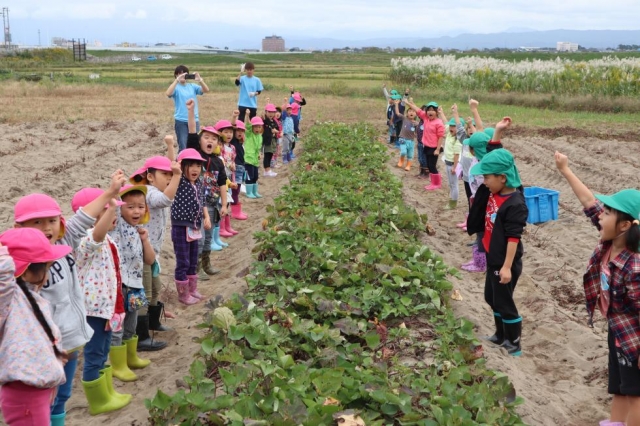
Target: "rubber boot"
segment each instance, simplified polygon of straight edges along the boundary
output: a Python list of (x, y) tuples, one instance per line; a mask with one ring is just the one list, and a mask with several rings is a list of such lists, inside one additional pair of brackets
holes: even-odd
[(64, 426), (65, 424), (66, 413), (63, 413), (59, 414), (51, 414), (50, 418), (50, 422), (51, 426)]
[(441, 188), (441, 176), (438, 172), (438, 174), (433, 174), (433, 172), (430, 176), (431, 180), (431, 184), (424, 188), (428, 191), (437, 190)]
[(254, 191), (255, 191), (255, 184), (245, 184), (244, 186), (246, 189), (246, 194), (247, 198), (253, 199), (257, 198)]
[(246, 214), (242, 211), (242, 207), (241, 203), (236, 203), (238, 204), (232, 204), (231, 207), (231, 217), (236, 220), (245, 220), (248, 218)]
[(110, 347), (109, 358), (112, 368), (112, 375), (121, 381), (128, 382), (136, 381), (138, 379), (136, 374), (130, 369), (127, 363), (127, 348), (125, 344), (122, 345)]
[(421, 165), (419, 173), (416, 177), (419, 178), (423, 178), (424, 176), (425, 170)]
[(232, 233), (227, 229), (226, 218), (227, 216), (221, 218), (220, 222), (219, 231), (219, 235), (222, 237), (228, 238), (233, 236), (236, 235)]
[(411, 169), (412, 162), (411, 160), (407, 160), (406, 167), (403, 169), (406, 171), (410, 171)]
[(108, 365), (103, 369), (99, 371), (104, 373), (107, 389), (112, 398), (120, 403), (130, 404), (132, 398), (132, 394), (123, 394), (119, 393), (114, 389), (113, 385), (113, 381), (112, 366)]
[(201, 300), (205, 298), (203, 295), (199, 293), (197, 289), (198, 281), (198, 277), (195, 275), (188, 275), (189, 294), (195, 299), (197, 299)]
[(254, 190), (253, 194), (254, 194), (256, 198), (262, 198), (262, 194), (261, 196), (258, 192), (259, 184), (257, 183), (255, 183)]
[(229, 244), (225, 242), (223, 242), (220, 238), (220, 224), (218, 224), (214, 229), (212, 240), (212, 246), (215, 242), (216, 245), (221, 247), (221, 249), (229, 246)]
[(153, 306), (148, 306), (149, 324), (149, 329), (155, 331), (169, 331), (173, 330), (170, 327), (166, 326), (161, 323), (161, 317), (164, 312), (164, 304), (158, 300), (157, 305)]
[(456, 209), (457, 205), (457, 200), (449, 200), (449, 201), (447, 205), (444, 209), (447, 210), (452, 210)]
[(186, 305), (192, 305), (198, 303), (199, 300), (192, 297), (189, 292), (189, 281), (183, 281), (175, 280), (177, 290), (179, 297), (180, 302)]
[(522, 354), (521, 345), (522, 317), (514, 320), (503, 320), (504, 330), (504, 336), (505, 338), (503, 343), (501, 346), (506, 349), (509, 355), (514, 356), (519, 356)]
[(213, 268), (211, 264), (210, 257), (211, 252), (209, 251), (203, 251), (201, 257), (201, 262), (203, 271), (208, 275), (215, 275), (222, 272), (218, 269)]
[(473, 264), (467, 266), (463, 266), (462, 269), (469, 272), (473, 272), (484, 273), (486, 270), (486, 253), (480, 252), (477, 246), (474, 246), (472, 250), (473, 254)]
[(127, 363), (130, 369), (141, 369), (146, 367), (151, 364), (151, 360), (139, 358), (137, 354), (138, 336), (134, 335), (131, 339), (127, 340), (123, 340), (123, 342), (126, 346), (127, 350)]
[(496, 330), (494, 335), (486, 337), (486, 340), (496, 345), (501, 346), (504, 342), (504, 329), (502, 319), (499, 313), (494, 312), (494, 321)]
[(149, 315), (139, 315), (137, 320), (136, 333), (138, 335), (137, 350), (140, 351), (157, 351), (163, 349), (167, 346), (167, 343), (163, 341), (154, 340), (149, 331)]
[(465, 215), (465, 220), (463, 222), (456, 224), (456, 227), (461, 228), (466, 228), (467, 224), (468, 213), (466, 214)]
[(208, 275), (203, 271), (202, 266), (202, 255), (199, 255), (198, 257), (196, 269), (196, 274), (199, 276), (202, 281), (209, 281), (210, 279)]
[(225, 221), (226, 228), (227, 232), (228, 232), (234, 235), (234, 236), (238, 234), (239, 232), (233, 229), (231, 223), (231, 217), (230, 215), (226, 215), (223, 220)]
[(107, 387), (105, 374), (101, 371), (100, 378), (89, 382), (81, 381), (89, 404), (89, 412), (91, 416), (95, 415), (119, 410), (124, 407), (130, 402), (119, 401), (115, 400), (109, 392)]
[(397, 165), (398, 168), (403, 168), (404, 166), (405, 157), (403, 157), (401, 156), (399, 161)]

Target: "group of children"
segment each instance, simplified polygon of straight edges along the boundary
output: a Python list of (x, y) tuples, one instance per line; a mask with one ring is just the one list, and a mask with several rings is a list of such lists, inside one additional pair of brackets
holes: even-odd
[[(522, 319), (513, 297), (516, 285), (523, 270), (523, 253), (522, 236), (527, 223), (528, 211), (523, 188), (513, 155), (502, 146), (501, 138), (511, 124), (511, 118), (505, 117), (492, 128), (485, 128), (478, 110), (479, 102), (470, 98), (469, 105), (472, 115), (465, 120), (459, 116), (457, 105), (451, 107), (452, 117), (448, 122), (441, 107), (433, 101), (419, 108), (414, 105), (407, 90), (404, 96), (393, 90), (388, 94), (385, 87), (385, 95), (389, 95), (387, 121), (389, 128), (389, 142), (401, 148), (398, 166), (410, 170), (414, 138), (418, 140), (418, 152), (423, 151), (420, 176), (432, 179), (430, 184), (424, 188), (430, 191), (440, 189), (441, 181), (437, 166), (438, 155), (443, 151), (450, 199), (445, 209), (455, 209), (458, 201), (458, 179), (463, 180), (469, 206), (466, 218), (456, 226), (477, 237), (472, 250), (472, 260), (461, 267), (466, 271), (485, 273), (484, 296), (493, 313), (495, 331), (487, 340), (493, 344), (501, 346), (512, 356), (521, 356)], [(608, 321), (609, 375), (608, 392), (613, 395), (610, 419), (600, 422), (601, 426), (640, 425), (640, 190), (624, 189), (610, 196), (593, 194), (570, 169), (566, 155), (555, 152), (555, 164), (583, 206), (585, 214), (599, 231), (600, 240), (589, 260), (583, 279), (590, 325), (596, 308)], [(450, 130), (445, 132), (445, 122)]]
[[(138, 380), (134, 370), (147, 367), (151, 361), (138, 356), (138, 351), (158, 351), (168, 344), (155, 338), (155, 332), (171, 330), (160, 322), (162, 317), (174, 317), (159, 299), (161, 287), (159, 260), (168, 222), (176, 261), (174, 279), (179, 302), (191, 306), (206, 298), (198, 290), (198, 281), (220, 272), (211, 265), (211, 253), (229, 245), (220, 238), (238, 234), (231, 224), (231, 219), (247, 220), (240, 198), (242, 185), (249, 199), (261, 198), (258, 189), (260, 159), (263, 155), (264, 176), (275, 176), (270, 163), (280, 145), (284, 162), (291, 161), (299, 132), (300, 108), (305, 99), (291, 88), (291, 100), (286, 98), (280, 112), (273, 104), (266, 104), (264, 117), (254, 116), (245, 124), (238, 109), (232, 112), (231, 120), (220, 120), (213, 126), (199, 128), (196, 97), (200, 90), (186, 87), (186, 66), (176, 68), (170, 96), (184, 102), (186, 138), (176, 157), (173, 136), (165, 136), (166, 156), (152, 156), (128, 178), (120, 169), (113, 173), (108, 190), (81, 188), (71, 199), (72, 218), (65, 218), (57, 201), (44, 194), (31, 194), (19, 199), (14, 208), (14, 228), (0, 234), (0, 404), (4, 421), (9, 425), (65, 425), (66, 403), (70, 396), (79, 357), (83, 353), (82, 383), (91, 415), (119, 410), (131, 402), (133, 396), (114, 391), (113, 378), (126, 382)], [(176, 132), (180, 141), (183, 123), (176, 123)]]

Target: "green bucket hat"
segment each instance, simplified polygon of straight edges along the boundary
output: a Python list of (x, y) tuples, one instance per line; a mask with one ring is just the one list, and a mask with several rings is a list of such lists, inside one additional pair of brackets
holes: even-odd
[(480, 162), (471, 168), (470, 173), (473, 175), (486, 175), (490, 174), (501, 175), (506, 175), (506, 186), (510, 188), (519, 188), (522, 184), (515, 163), (513, 155), (505, 149), (496, 149), (486, 154)]
[(429, 107), (433, 107), (437, 110), (439, 108), (439, 104), (435, 102), (431, 101), (433, 102), (429, 102), (426, 106), (427, 110)]
[[(451, 118), (448, 123), (449, 126), (456, 126), (455, 118)], [(460, 118), (460, 123), (464, 126), (466, 125), (466, 121), (462, 118)]]
[(392, 95), (389, 97), (393, 100), (401, 100), (402, 98), (402, 96), (398, 94), (394, 94), (396, 95)]
[(483, 158), (487, 153), (487, 146), (491, 138), (487, 134), (483, 132), (475, 132), (471, 137), (464, 140), (463, 144), (468, 146), (474, 149), (474, 153), (476, 158), (481, 162)]
[(487, 127), (489, 128), (485, 128), (484, 131), (490, 138), (493, 138), (495, 131), (495, 129), (491, 127)]
[(399, 92), (397, 90), (393, 89), (392, 89), (390, 93), (392, 95), (390, 96), (399, 95)]
[(640, 191), (633, 189), (624, 189), (612, 195), (595, 195), (595, 197), (608, 207), (622, 212), (628, 214), (636, 220), (640, 221)]

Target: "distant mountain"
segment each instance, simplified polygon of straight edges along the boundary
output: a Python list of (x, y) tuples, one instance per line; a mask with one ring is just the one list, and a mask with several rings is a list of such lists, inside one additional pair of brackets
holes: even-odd
[(505, 32), (489, 34), (463, 34), (455, 36), (446, 36), (435, 38), (374, 38), (363, 40), (349, 40), (325, 38), (312, 39), (292, 38), (285, 37), (287, 48), (298, 47), (304, 49), (328, 49), (349, 47), (353, 48), (362, 47), (420, 48), (424, 47), (448, 49), (519, 48), (523, 46), (530, 47), (555, 47), (558, 41), (572, 42), (584, 47), (603, 49), (611, 47), (615, 48), (620, 44), (640, 44), (640, 30), (561, 30), (539, 31), (532, 30), (520, 32), (518, 28), (511, 28)]

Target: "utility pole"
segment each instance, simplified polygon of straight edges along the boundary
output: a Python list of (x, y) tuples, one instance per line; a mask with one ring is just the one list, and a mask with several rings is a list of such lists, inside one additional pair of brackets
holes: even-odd
[(2, 10), (3, 23), (4, 33), (4, 45), (5, 49), (9, 49), (11, 46), (11, 41), (12, 43), (11, 37), (9, 19), (9, 10), (7, 7), (3, 7)]
[(38, 45), (41, 46), (41, 33), (39, 28), (38, 31)]

